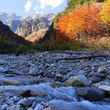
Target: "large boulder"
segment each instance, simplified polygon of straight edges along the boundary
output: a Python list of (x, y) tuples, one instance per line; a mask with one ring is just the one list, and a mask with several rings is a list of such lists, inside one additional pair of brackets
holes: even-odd
[(105, 95), (104, 91), (96, 88), (90, 87), (86, 87), (82, 88), (78, 88), (77, 90), (77, 94), (85, 99), (89, 100), (90, 101), (95, 101), (102, 100), (105, 96)]
[(89, 85), (89, 81), (85, 75), (81, 74), (81, 75), (74, 76), (69, 78), (65, 83), (66, 86), (88, 86)]
[(98, 87), (98, 88), (104, 91), (105, 91), (106, 94), (110, 96), (110, 86), (108, 85), (101, 85), (99, 86)]

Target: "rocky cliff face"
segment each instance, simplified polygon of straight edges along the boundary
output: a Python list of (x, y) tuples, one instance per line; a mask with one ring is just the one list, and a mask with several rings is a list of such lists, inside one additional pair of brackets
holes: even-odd
[(48, 29), (45, 34), (40, 41), (40, 42), (51, 41), (56, 39), (56, 32), (54, 28), (53, 23), (52, 23)]
[(14, 20), (12, 21), (8, 24), (8, 25), (13, 32), (15, 32), (20, 24), (21, 24), (21, 21), (19, 20)]
[(44, 29), (48, 28), (51, 24), (53, 20), (54, 16), (53, 14), (48, 14), (46, 15), (34, 15), (27, 17), (23, 20), (22, 21), (20, 25), (18, 27), (16, 31), (17, 34), (23, 37), (25, 37), (33, 33), (34, 32), (36, 32), (42, 29)]
[(31, 42), (35, 42), (33, 43), (41, 41), (41, 38), (42, 40), (45, 35), (47, 30), (47, 28), (45, 29), (41, 29), (38, 31), (34, 32), (25, 38), (27, 40)]
[[(13, 43), (20, 44), (27, 44), (28, 42), (23, 38), (12, 32), (8, 26), (3, 24), (0, 20), (0, 40), (4, 40), (9, 41)], [(1, 45), (1, 44), (0, 43), (0, 45)]]

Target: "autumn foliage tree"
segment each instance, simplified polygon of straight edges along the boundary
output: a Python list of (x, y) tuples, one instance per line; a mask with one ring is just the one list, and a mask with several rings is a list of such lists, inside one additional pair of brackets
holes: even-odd
[(100, 10), (101, 21), (104, 23), (109, 23), (110, 21), (110, 0), (107, 0), (103, 5), (101, 11)]
[(101, 10), (100, 13), (100, 20), (103, 26), (103, 30), (101, 31), (104, 31), (105, 34), (109, 36), (110, 36), (110, 0), (107, 0), (103, 5)]
[(90, 35), (90, 37), (95, 36), (98, 32), (100, 27), (99, 18), (100, 20), (99, 11), (99, 7), (95, 6), (97, 5), (91, 4), (85, 4), (83, 5), (79, 5), (74, 11), (69, 14), (65, 16), (62, 16), (59, 20), (57, 24), (57, 31), (59, 31), (64, 35), (62, 36), (68, 37), (73, 40), (79, 38), (85, 38), (87, 39)]

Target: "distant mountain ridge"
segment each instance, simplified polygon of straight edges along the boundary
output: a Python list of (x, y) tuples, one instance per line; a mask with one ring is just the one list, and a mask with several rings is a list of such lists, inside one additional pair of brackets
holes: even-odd
[[(18, 24), (19, 26), (21, 22), (20, 22), (22, 19), (22, 17), (17, 15), (14, 13), (10, 13), (0, 12), (0, 21), (1, 21), (5, 24), (9, 26), (12, 31), (15, 32), (18, 26)], [(17, 22), (17, 23), (16, 24), (16, 22)]]
[(47, 29), (51, 24), (55, 16), (52, 14), (48, 14), (44, 15), (40, 14), (33, 14), (29, 16), (25, 17), (23, 17), (19, 16), (14, 13), (4, 13), (6, 12), (2, 13), (0, 11), (0, 21), (1, 21), (5, 24), (9, 26), (11, 30), (20, 36), (25, 37), (26, 37), (33, 33), (34, 31), (34, 33), (38, 31), (43, 29)]
[(29, 16), (22, 20), (20, 25), (18, 27), (16, 31), (17, 34), (23, 37), (27, 37), (28, 36), (34, 32), (36, 32), (40, 30), (48, 28), (51, 24), (54, 18), (54, 15), (53, 14), (41, 15), (37, 14), (39, 15), (35, 14), (30, 16)]
[(22, 20), (22, 17), (17, 15), (14, 13), (10, 13), (0, 12), (0, 22), (1, 20), (4, 24), (8, 25), (11, 21), (16, 20)]

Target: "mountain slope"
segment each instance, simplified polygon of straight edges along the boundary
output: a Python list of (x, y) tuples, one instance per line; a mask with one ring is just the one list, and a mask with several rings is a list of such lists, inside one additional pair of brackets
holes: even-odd
[(47, 30), (48, 29), (41, 29), (41, 30), (34, 32), (25, 38), (26, 40), (36, 43), (34, 42), (39, 42), (44, 36)]
[[(25, 39), (12, 32), (8, 26), (3, 24), (0, 20), (0, 38), (1, 42), (5, 41), (9, 42), (13, 44), (16, 44), (21, 45), (19, 44), (27, 45), (29, 42), (25, 40)], [(0, 45), (1, 47), (1, 43)]]

